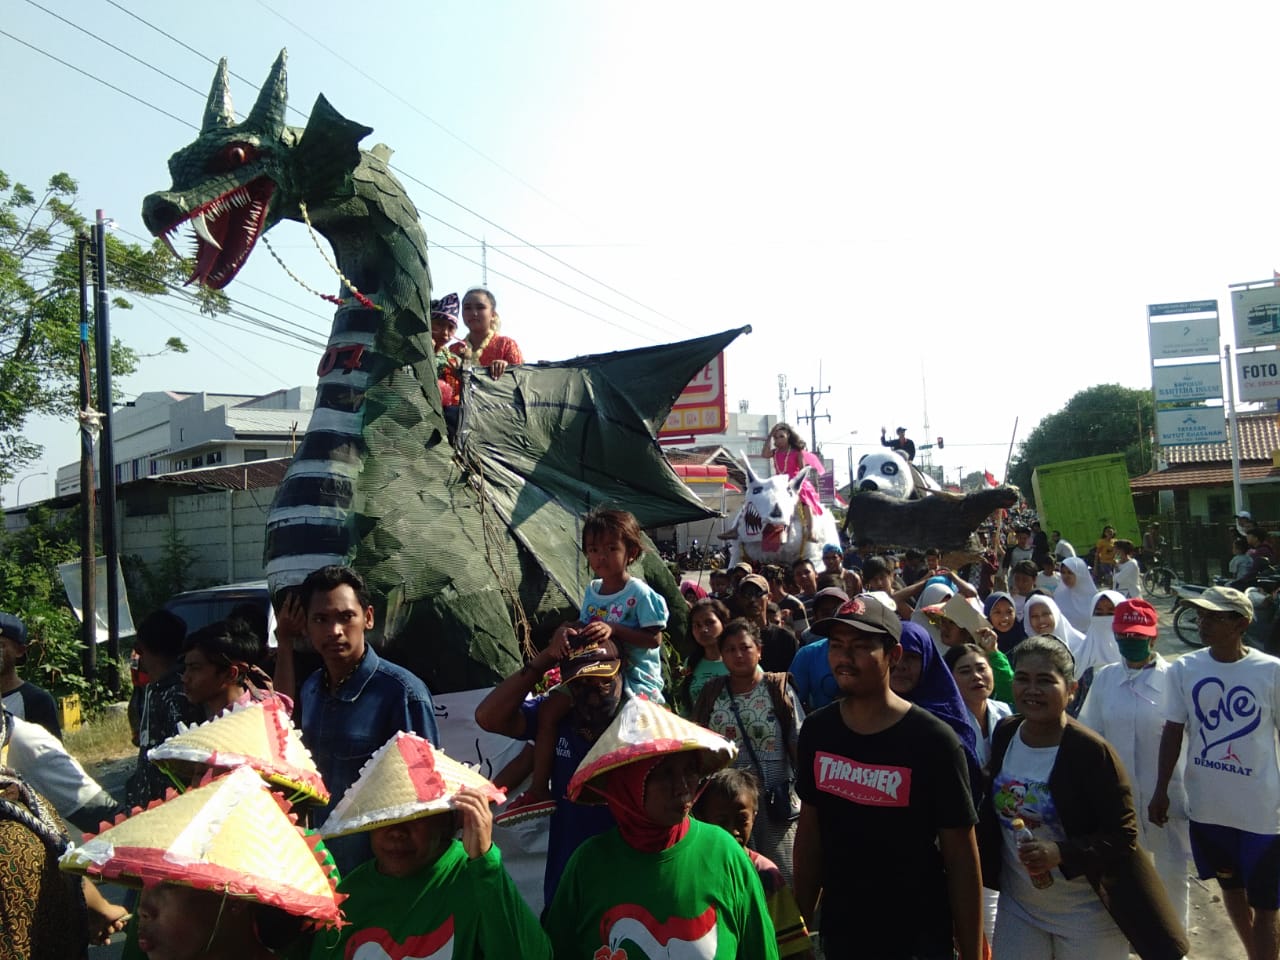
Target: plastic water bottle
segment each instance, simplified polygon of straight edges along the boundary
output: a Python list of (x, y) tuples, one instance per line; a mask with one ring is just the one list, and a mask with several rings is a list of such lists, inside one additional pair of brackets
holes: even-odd
[[(1015, 840), (1020, 847), (1027, 843), (1035, 840), (1034, 835), (1026, 825), (1022, 818), (1013, 818), (1010, 823), (1015, 835)], [(1054, 882), (1054, 878), (1050, 872), (1030, 873), (1030, 880), (1035, 888), (1042, 889), (1052, 886)]]

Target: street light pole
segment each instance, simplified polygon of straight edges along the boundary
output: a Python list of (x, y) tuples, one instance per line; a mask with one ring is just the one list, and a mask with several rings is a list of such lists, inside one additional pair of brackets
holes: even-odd
[(21, 496), (21, 485), (27, 480), (38, 476), (48, 478), (48, 471), (42, 472), (35, 472), (20, 478), (17, 484), (17, 489), (15, 497), (15, 505), (19, 505), (22, 503)]

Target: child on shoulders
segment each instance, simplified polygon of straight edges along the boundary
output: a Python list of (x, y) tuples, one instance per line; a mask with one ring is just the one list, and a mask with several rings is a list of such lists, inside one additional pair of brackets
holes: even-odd
[[(627, 569), (644, 551), (641, 529), (635, 517), (627, 511), (595, 509), (585, 517), (582, 530), (582, 548), (592, 572), (598, 577), (586, 588), (578, 622), (561, 624), (550, 642), (562, 660), (573, 647), (612, 639), (623, 659), (623, 683), (627, 694), (665, 703), (660, 652), (661, 634), (667, 623), (668, 611), (665, 599), (643, 581), (630, 576)], [(573, 704), (567, 691), (556, 686), (539, 712), (531, 787), (508, 808), (547, 801), (559, 725)]]

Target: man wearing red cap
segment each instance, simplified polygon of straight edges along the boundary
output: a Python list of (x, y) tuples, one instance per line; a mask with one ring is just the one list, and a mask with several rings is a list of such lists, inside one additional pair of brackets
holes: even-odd
[(1171, 664), (1154, 651), (1159, 630), (1156, 610), (1145, 600), (1136, 599), (1119, 602), (1114, 611), (1112, 629), (1123, 661), (1098, 668), (1078, 719), (1104, 737), (1116, 751), (1131, 779), (1135, 809), (1139, 811), (1138, 836), (1141, 847), (1152, 854), (1158, 874), (1185, 928), (1188, 921), (1189, 872), (1187, 863), (1190, 855), (1184, 779), (1185, 749), (1177, 761), (1167, 789), (1172, 799), (1169, 820), (1162, 829), (1154, 829), (1144, 814), (1157, 786), (1157, 757), (1171, 690), (1168, 678)]

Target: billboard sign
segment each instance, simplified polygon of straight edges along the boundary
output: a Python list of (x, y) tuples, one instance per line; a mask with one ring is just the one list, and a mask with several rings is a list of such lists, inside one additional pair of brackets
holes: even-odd
[(1174, 321), (1153, 322), (1149, 324), (1150, 347), (1152, 360), (1176, 359), (1215, 355), (1219, 353), (1219, 319), (1215, 316)]
[(726, 428), (726, 401), (724, 371), (724, 356), (723, 351), (701, 370), (685, 388), (678, 398), (659, 433), (659, 437), (666, 437), (723, 433)]
[(1217, 443), (1225, 443), (1227, 439), (1225, 413), (1223, 407), (1187, 408), (1156, 411), (1158, 442), (1161, 446), (1170, 446)]
[(1223, 396), (1221, 366), (1220, 362), (1192, 363), (1153, 368), (1153, 376), (1156, 402), (1160, 404), (1171, 403), (1187, 403), (1211, 399), (1219, 399)]
[(1235, 290), (1231, 295), (1237, 349), (1280, 344), (1280, 287), (1269, 285), (1251, 289)]
[(1238, 400), (1246, 402), (1275, 400), (1280, 397), (1280, 351), (1273, 349), (1236, 355)]
[(1159, 304), (1152, 304), (1148, 306), (1148, 317), (1177, 315), (1193, 313), (1217, 313), (1218, 305), (1216, 300), (1207, 300), (1203, 301), (1179, 302)]

